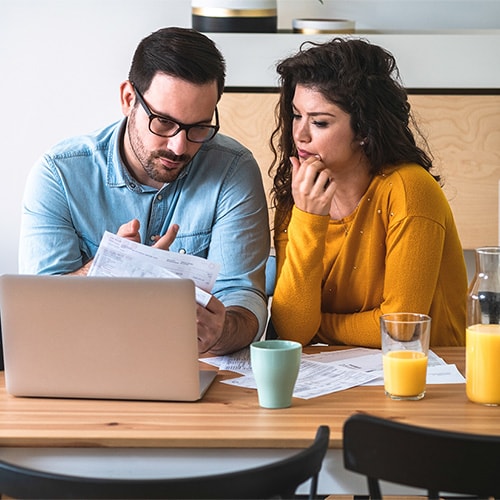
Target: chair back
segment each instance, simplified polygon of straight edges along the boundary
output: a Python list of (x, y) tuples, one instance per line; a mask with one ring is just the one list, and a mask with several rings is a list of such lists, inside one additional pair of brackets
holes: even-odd
[(330, 430), (328, 426), (319, 426), (313, 443), (307, 448), (287, 458), (259, 467), (234, 472), (204, 476), (160, 479), (112, 479), (72, 476), (34, 470), (0, 461), (0, 492), (14, 498), (65, 499), (69, 498), (106, 499), (116, 498), (127, 499), (147, 498), (152, 499), (160, 498), (191, 499), (199, 498), (208, 499), (234, 499), (293, 498), (297, 487), (311, 478), (309, 498), (316, 498), (318, 476), (328, 447)]
[(276, 257), (272, 252), (269, 256), (266, 264), (265, 273), (266, 293), (269, 298), (274, 294), (274, 290), (276, 281)]
[(488, 436), (444, 431), (414, 426), (363, 414), (355, 414), (345, 422), (343, 430), (343, 443), (344, 463), (345, 469), (362, 474), (367, 477), (370, 498), (382, 498), (379, 482), (381, 480), (427, 490), (428, 498), (439, 498), (439, 493), (448, 493), (474, 495), (480, 498), (500, 497), (500, 436)]

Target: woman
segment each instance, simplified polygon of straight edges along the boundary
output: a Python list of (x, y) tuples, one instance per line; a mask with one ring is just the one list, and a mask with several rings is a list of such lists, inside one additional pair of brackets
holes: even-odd
[(277, 281), (272, 304), (272, 321), (279, 338), (299, 341), (304, 345), (315, 342), (380, 347), (380, 315), (400, 311), (430, 314), (432, 321), (431, 345), (464, 345), (467, 278), (463, 252), (451, 210), (439, 183), (439, 176), (432, 174), (432, 159), (417, 143), (410, 127), (418, 133), (418, 129), (412, 121), (406, 92), (398, 81), (398, 71), (394, 57), (382, 48), (364, 41), (338, 38), (324, 44), (313, 44), (279, 63), (277, 68), (281, 81), (280, 101), (277, 110), (278, 126), (271, 137), (275, 158), (271, 169), (274, 173), (273, 201), (276, 208), (275, 243), (277, 258)]

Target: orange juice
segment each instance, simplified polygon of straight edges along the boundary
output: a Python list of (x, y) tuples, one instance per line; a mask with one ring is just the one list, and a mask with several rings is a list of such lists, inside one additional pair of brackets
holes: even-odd
[(500, 405), (500, 325), (496, 324), (477, 324), (468, 327), (466, 331), (466, 392), (469, 399), (474, 402), (485, 404)]
[(391, 396), (406, 398), (419, 398), (423, 397), (426, 385), (427, 357), (425, 353), (414, 351), (391, 351), (383, 354), (383, 361), (384, 383), (386, 393)]

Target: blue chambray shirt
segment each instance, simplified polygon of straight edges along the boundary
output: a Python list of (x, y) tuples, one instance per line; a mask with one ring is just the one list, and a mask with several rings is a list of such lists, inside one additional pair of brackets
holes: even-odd
[(48, 151), (35, 165), (29, 174), (23, 200), (18, 272), (26, 274), (63, 274), (77, 270), (95, 255), (104, 232), (116, 233), (120, 226), (134, 218), (140, 221), (141, 242), (151, 245), (153, 236), (163, 235), (171, 224), (178, 223), (180, 230), (169, 250), (199, 256), (220, 263), (221, 270), (212, 292), (225, 306), (240, 305), (252, 311), (260, 322), (258, 337), (263, 333), (267, 317), (265, 289), (265, 268), (270, 246), (268, 211), (260, 170), (252, 154), (238, 142), (221, 134), (204, 144), (176, 181), (164, 185), (160, 190), (140, 184), (132, 178), (123, 164), (120, 153), (120, 141), (125, 124), (124, 120), (90, 134), (65, 140)]

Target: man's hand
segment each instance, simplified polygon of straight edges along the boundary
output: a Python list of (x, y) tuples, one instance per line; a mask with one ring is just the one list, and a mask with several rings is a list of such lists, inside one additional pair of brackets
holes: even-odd
[[(132, 219), (132, 220), (120, 226), (116, 234), (119, 236), (138, 243), (142, 243), (141, 240), (139, 231), (140, 227), (140, 222), (136, 219)], [(153, 246), (165, 250), (169, 250), (169, 248), (175, 239), (179, 229), (178, 224), (173, 224), (162, 237), (157, 236)], [(92, 259), (79, 269), (73, 272), (66, 274), (73, 275), (87, 275), (92, 263)]]
[(198, 341), (198, 349), (201, 354), (209, 351), (220, 339), (222, 335), (224, 327), (226, 312), (226, 308), (216, 297), (212, 296), (206, 307), (197, 304), (197, 319)]
[(225, 355), (243, 348), (247, 346), (252, 342), (256, 335), (259, 327), (258, 321), (254, 314), (244, 307), (238, 306), (228, 306), (227, 308), (216, 298), (212, 296), (206, 308), (198, 305), (197, 310), (198, 340), (198, 346), (200, 354), (208, 352), (217, 355)]
[[(139, 231), (140, 227), (140, 223), (138, 219), (134, 219), (122, 225), (118, 230), (117, 235), (138, 243), (141, 243), (140, 235)], [(176, 238), (179, 228), (178, 224), (173, 224), (163, 236), (156, 236), (153, 247), (168, 250), (170, 246)]]
[(134, 219), (122, 225), (118, 230), (116, 234), (121, 237), (125, 238), (138, 243), (141, 243), (140, 234), (139, 235), (140, 224), (139, 220)]
[(166, 233), (162, 237), (158, 237), (153, 247), (158, 248), (165, 250), (169, 250), (170, 246), (176, 238), (179, 228), (178, 224), (174, 224), (169, 227)]

